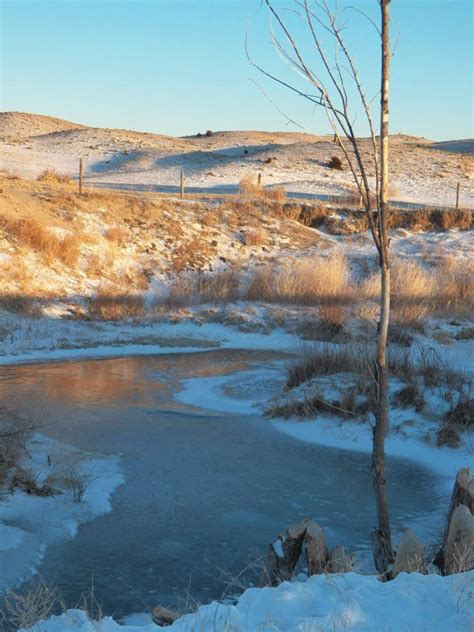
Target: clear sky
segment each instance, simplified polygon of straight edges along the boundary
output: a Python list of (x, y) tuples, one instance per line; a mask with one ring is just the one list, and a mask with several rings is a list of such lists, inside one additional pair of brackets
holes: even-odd
[[(249, 49), (254, 59), (272, 71), (289, 78), (291, 72), (271, 46), (269, 14), (258, 0), (0, 0), (2, 11), (1, 51), (2, 55), (1, 109), (47, 114), (95, 126), (118, 127), (178, 135), (191, 134), (209, 129), (294, 129), (270, 103), (251, 79), (255, 79), (281, 109), (315, 133), (330, 132), (323, 112), (259, 76), (246, 59), (244, 40), (248, 30)], [(473, 136), (473, 0), (392, 0), (393, 39), (399, 38), (392, 71), (391, 131), (419, 135), (438, 140)], [(372, 27), (354, 12), (345, 32), (370, 93), (376, 90), (379, 65), (379, 46)], [(378, 19), (377, 0), (339, 0), (339, 6), (354, 5)], [(286, 13), (311, 62), (314, 57), (306, 39), (303, 22)], [(278, 8), (292, 6), (293, 0), (274, 0)], [(367, 131), (360, 123), (359, 134)]]

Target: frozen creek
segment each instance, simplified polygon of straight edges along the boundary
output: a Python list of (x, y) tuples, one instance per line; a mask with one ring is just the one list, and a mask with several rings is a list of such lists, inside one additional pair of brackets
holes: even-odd
[[(369, 455), (303, 443), (278, 432), (268, 420), (258, 414), (210, 411), (200, 407), (199, 389), (195, 389), (195, 407), (174, 401), (182, 380), (232, 374), (233, 387), (238, 386), (239, 372), (251, 368), (262, 373), (262, 381), (252, 380), (249, 397), (269, 396), (282, 385), (281, 354), (231, 350), (168, 355), (0, 367), (0, 396), (12, 406), (38, 414), (48, 423), (40, 432), (83, 449), (120, 455), (125, 482), (112, 497), (113, 511), (81, 526), (74, 539), (49, 546), (38, 573), (47, 581), (57, 584), (70, 606), (94, 584), (95, 595), (106, 614), (122, 615), (148, 609), (156, 605), (182, 606), (187, 591), (202, 604), (221, 595), (225, 587), (221, 571), (236, 574), (246, 566), (249, 558), (265, 553), (268, 545), (284, 527), (310, 516), (326, 528), (329, 545), (344, 544), (358, 552), (361, 561), (367, 558), (369, 535), (375, 519)], [(390, 502), (395, 529), (407, 526), (422, 529), (436, 522), (444, 507), (436, 490), (436, 476), (409, 460), (390, 458), (388, 465)], [(234, 397), (228, 410), (236, 410), (236, 398), (246, 396), (243, 388), (222, 387), (222, 397)]]

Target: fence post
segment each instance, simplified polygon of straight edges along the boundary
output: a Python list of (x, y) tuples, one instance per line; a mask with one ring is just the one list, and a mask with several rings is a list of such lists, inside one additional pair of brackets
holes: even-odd
[(262, 175), (260, 171), (258, 174), (258, 186), (261, 186), (262, 182)]
[(456, 210), (460, 209), (459, 208), (460, 187), (460, 182), (457, 183), (456, 194)]
[(180, 179), (180, 198), (183, 199), (184, 197), (184, 175), (182, 171), (181, 170)]
[(80, 158), (79, 163), (79, 194), (82, 195), (83, 191), (83, 162), (82, 158)]

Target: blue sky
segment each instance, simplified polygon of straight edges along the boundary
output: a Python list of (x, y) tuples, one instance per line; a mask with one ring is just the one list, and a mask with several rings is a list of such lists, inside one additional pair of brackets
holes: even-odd
[[(246, 30), (252, 57), (271, 71), (287, 78), (293, 77), (270, 43), (269, 15), (258, 0), (1, 0), (2, 16), (1, 51), (2, 55), (1, 110), (19, 110), (52, 115), (95, 126), (118, 127), (178, 135), (190, 134), (209, 129), (296, 129), (272, 106), (252, 80), (256, 80), (281, 109), (315, 133), (329, 132), (324, 113), (261, 77), (247, 62), (244, 45)], [(393, 39), (400, 38), (392, 66), (391, 131), (419, 135), (437, 140), (473, 136), (473, 4), (471, 0), (392, 0)], [(369, 94), (378, 88), (379, 46), (372, 28), (357, 14), (353, 14), (345, 34), (353, 50)], [(301, 21), (286, 14), (310, 61), (314, 59)], [(377, 0), (339, 0), (339, 6), (355, 5), (378, 19)], [(292, 6), (292, 0), (274, 1), (278, 8)], [(359, 134), (366, 133), (363, 123), (356, 123)]]

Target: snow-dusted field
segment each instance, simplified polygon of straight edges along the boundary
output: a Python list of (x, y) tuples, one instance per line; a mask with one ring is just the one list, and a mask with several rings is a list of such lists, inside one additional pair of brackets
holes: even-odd
[[(77, 177), (79, 157), (84, 161), (86, 183), (93, 185), (120, 186), (126, 188), (178, 191), (181, 171), (185, 173), (185, 185), (191, 190), (214, 192), (233, 192), (244, 175), (261, 173), (264, 185), (283, 185), (289, 193), (321, 195), (341, 195), (353, 191), (352, 175), (346, 170), (341, 172), (328, 169), (326, 165), (329, 159), (340, 152), (329, 137), (318, 137), (300, 133), (240, 131), (217, 132), (210, 136), (180, 138), (122, 130), (90, 128), (42, 116), (17, 113), (2, 113), (0, 120), (3, 130), (0, 154), (2, 169), (33, 179), (47, 167)], [(395, 136), (391, 138), (392, 199), (406, 202), (447, 205), (454, 205), (457, 182), (461, 183), (461, 205), (473, 208), (474, 200), (472, 142), (432, 143), (425, 139), (406, 136)], [(364, 152), (369, 152), (369, 140), (364, 145)]]

